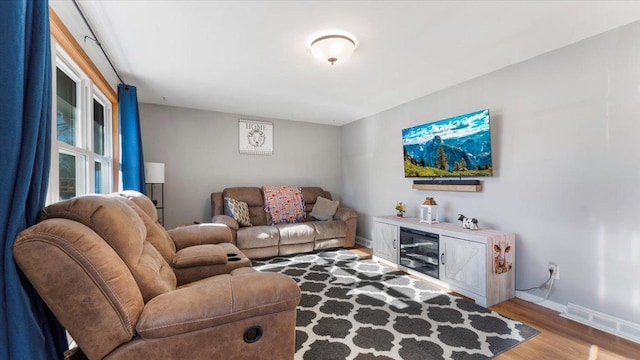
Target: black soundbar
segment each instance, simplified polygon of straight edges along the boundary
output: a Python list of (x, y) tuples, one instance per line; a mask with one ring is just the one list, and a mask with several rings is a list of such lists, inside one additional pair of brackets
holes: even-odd
[(438, 180), (435, 179), (431, 180), (415, 180), (412, 182), (416, 185), (479, 185), (481, 184), (480, 180)]

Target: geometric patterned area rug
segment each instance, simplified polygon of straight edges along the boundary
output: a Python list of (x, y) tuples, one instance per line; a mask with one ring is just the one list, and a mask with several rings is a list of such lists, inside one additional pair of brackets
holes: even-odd
[(255, 270), (284, 273), (296, 280), (301, 289), (302, 295), (297, 311), (295, 360), (334, 360), (353, 359), (357, 360), (470, 359), (489, 359), (538, 334), (537, 330), (480, 306), (470, 301), (450, 294), (402, 272), (385, 267), (370, 259), (362, 258), (347, 250), (336, 250), (288, 257), (278, 257), (266, 260), (253, 260), (253, 266)]

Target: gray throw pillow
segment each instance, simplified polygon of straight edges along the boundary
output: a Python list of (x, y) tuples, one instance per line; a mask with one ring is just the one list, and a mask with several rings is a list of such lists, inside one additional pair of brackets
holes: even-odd
[(318, 220), (332, 220), (334, 215), (339, 207), (339, 201), (334, 201), (318, 196), (316, 202), (311, 210), (310, 216)]

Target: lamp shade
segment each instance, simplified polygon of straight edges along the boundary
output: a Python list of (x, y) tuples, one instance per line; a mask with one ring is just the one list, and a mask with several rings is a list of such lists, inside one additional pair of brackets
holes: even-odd
[(356, 47), (356, 43), (350, 36), (334, 34), (336, 35), (324, 35), (313, 40), (309, 46), (310, 50), (314, 57), (321, 61), (329, 63), (333, 65), (334, 63), (343, 61), (351, 57)]
[(165, 164), (156, 162), (145, 162), (144, 166), (145, 168), (145, 183), (165, 183)]

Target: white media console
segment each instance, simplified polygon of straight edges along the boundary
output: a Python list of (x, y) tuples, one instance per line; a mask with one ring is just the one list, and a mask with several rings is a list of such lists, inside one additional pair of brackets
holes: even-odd
[(410, 274), (414, 275), (465, 296), (474, 299), (477, 304), (488, 307), (514, 297), (515, 293), (515, 234), (486, 229), (482, 229), (475, 231), (464, 229), (460, 224), (448, 223), (428, 224), (420, 222), (418, 218), (409, 218), (393, 216), (374, 217), (374, 240), (373, 254), (375, 260), (394, 266)]

